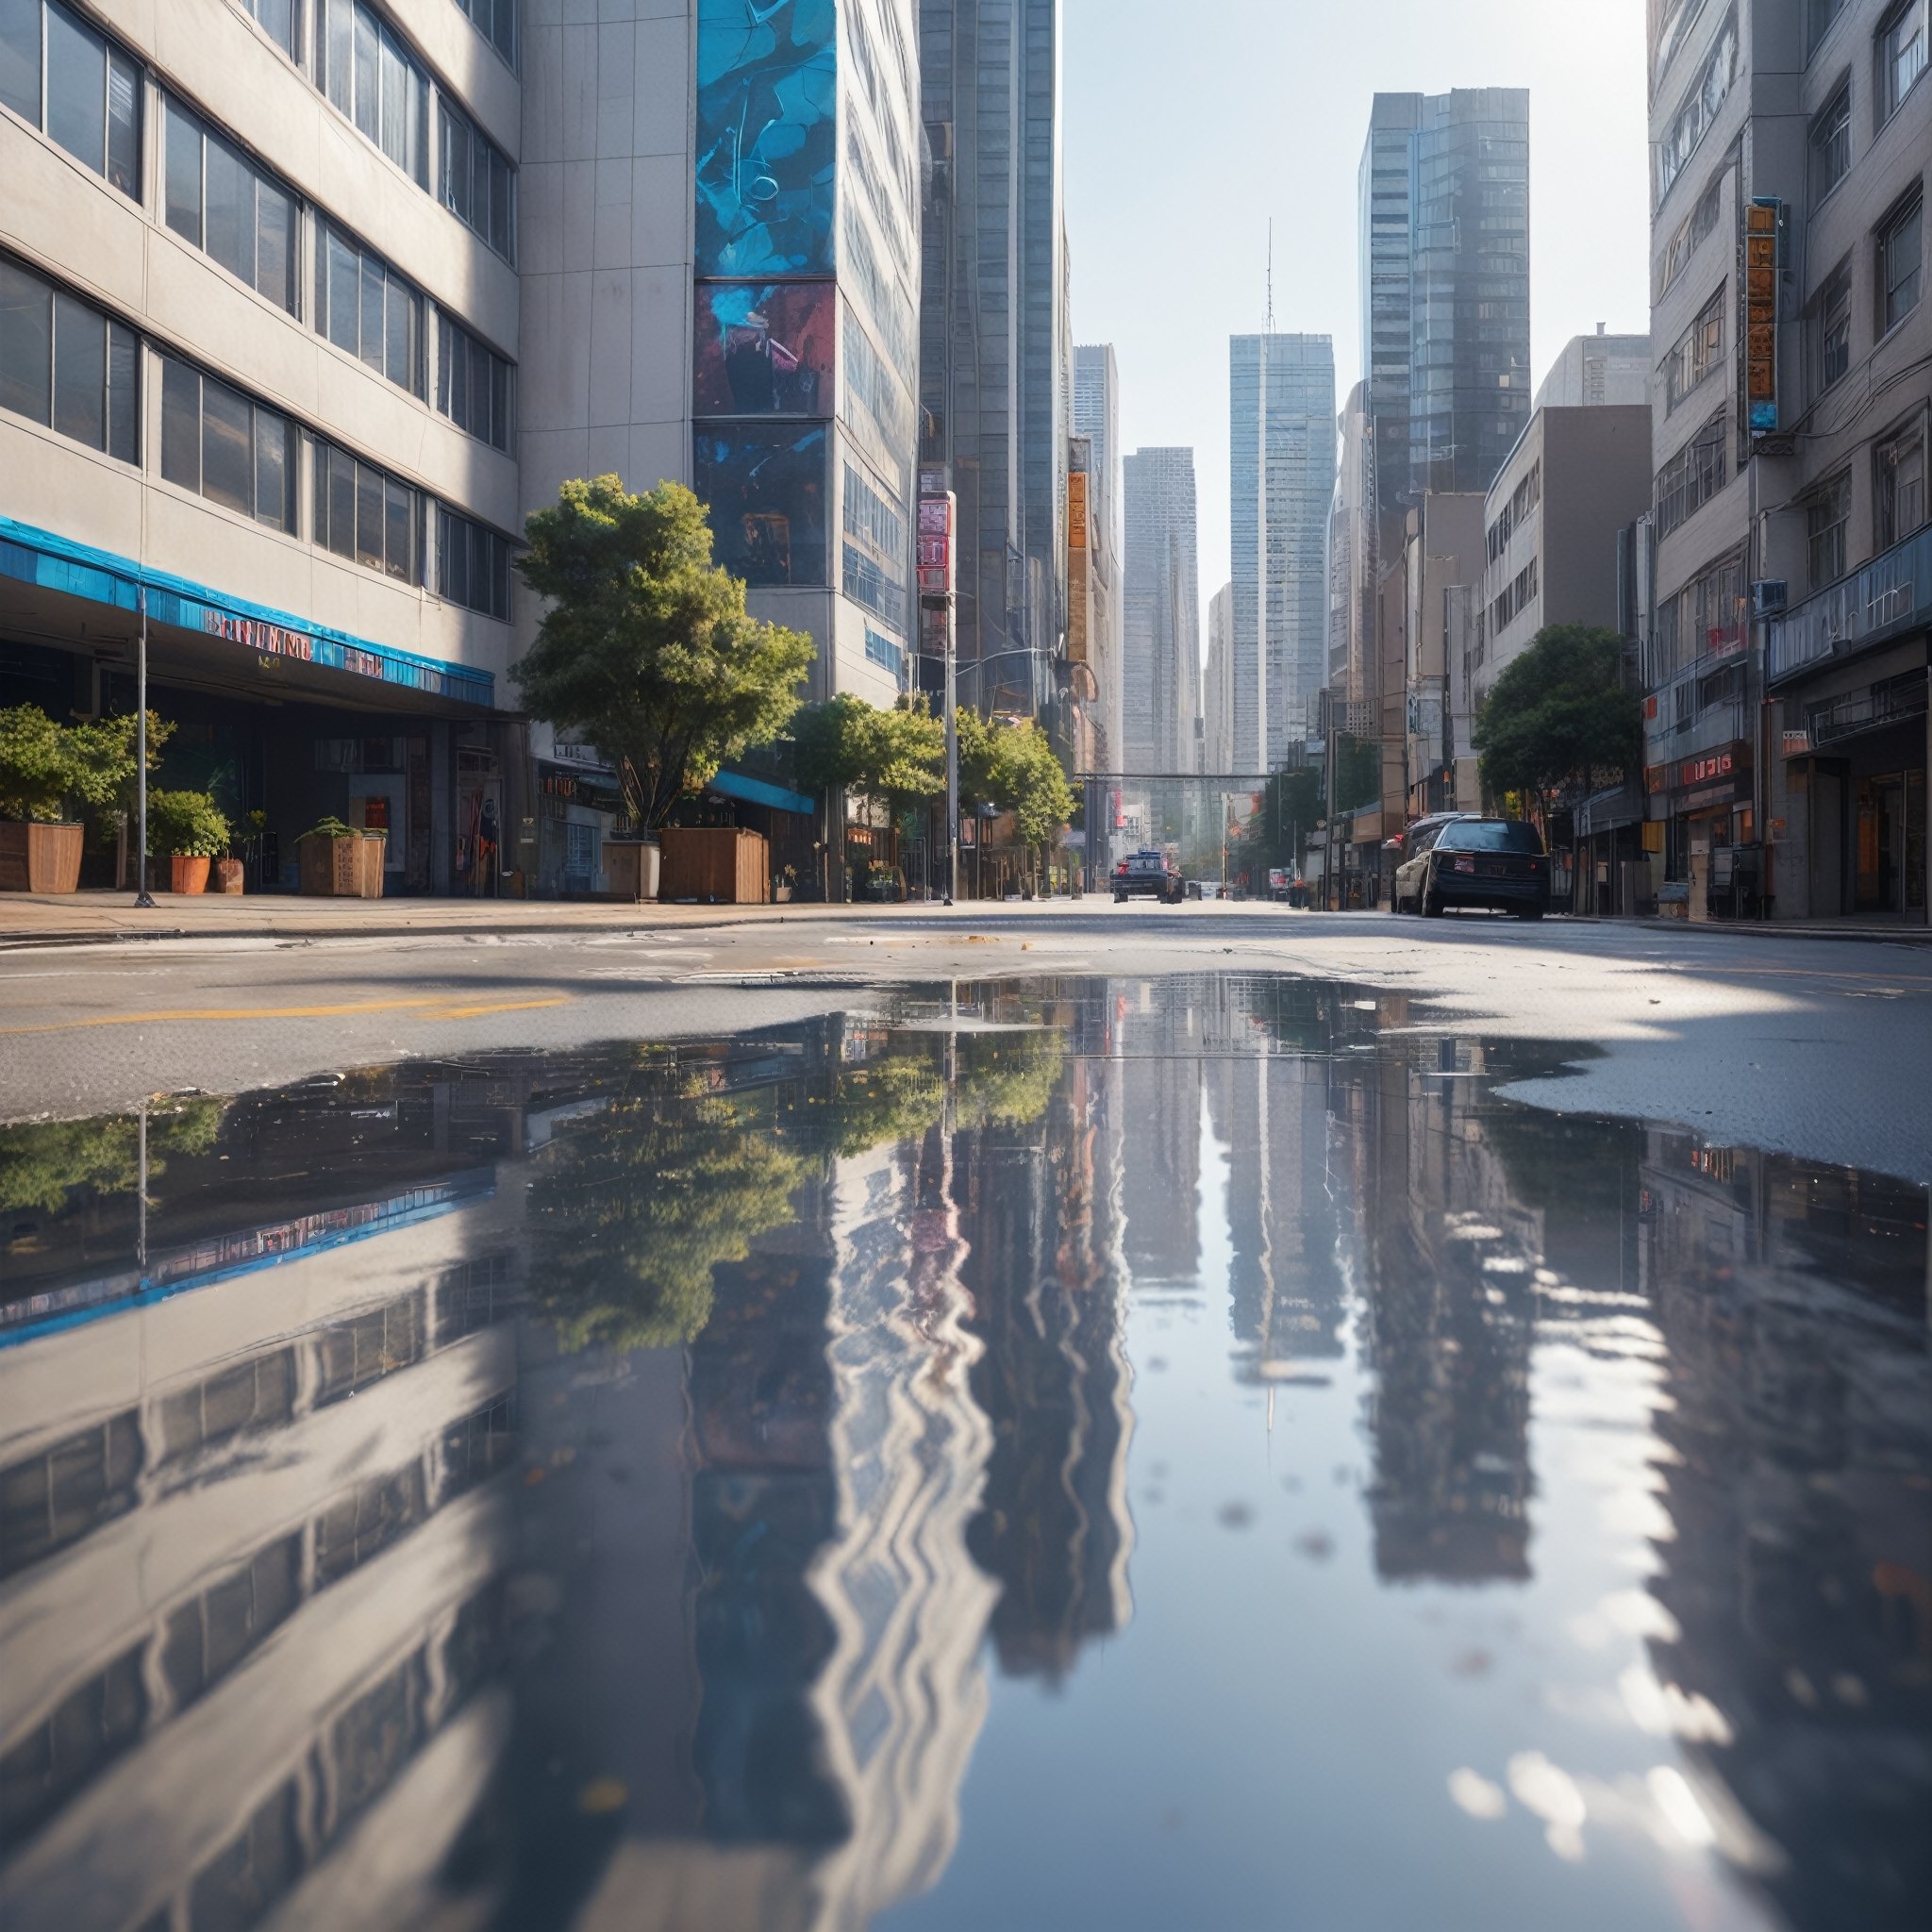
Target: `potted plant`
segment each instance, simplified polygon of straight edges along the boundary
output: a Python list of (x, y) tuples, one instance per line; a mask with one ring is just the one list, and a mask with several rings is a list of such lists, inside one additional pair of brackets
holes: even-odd
[[(59, 724), (34, 706), (0, 710), (0, 889), (69, 894), (77, 889), (84, 833), (75, 807), (105, 814), (127, 809), (137, 768), (137, 719), (132, 715), (92, 720), (70, 726)], [(173, 728), (148, 713), (149, 769)]]
[(226, 854), (214, 859), (210, 872), (211, 891), (227, 895), (242, 895), (245, 891), (245, 856), (258, 839), (259, 822), (265, 822), (265, 814), (256, 811), (245, 814), (242, 823), (250, 829), (231, 836)]
[(789, 864), (781, 868), (774, 883), (773, 897), (774, 903), (788, 903), (792, 899), (796, 882), (796, 867)]
[(208, 793), (190, 791), (155, 791), (148, 797), (149, 853), (168, 857), (171, 864), (170, 891), (184, 894), (197, 894), (205, 891), (211, 861), (227, 851), (231, 838), (229, 823)]
[(382, 894), (386, 832), (382, 830), (358, 830), (330, 814), (298, 838), (299, 889), (304, 895), (381, 898)]

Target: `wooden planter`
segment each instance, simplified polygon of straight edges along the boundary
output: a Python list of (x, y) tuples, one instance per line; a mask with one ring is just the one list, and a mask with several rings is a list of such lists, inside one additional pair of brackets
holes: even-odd
[(734, 827), (699, 828), (665, 827), (659, 835), (662, 853), (660, 897), (666, 901), (690, 900), (711, 903), (768, 904), (770, 889), (769, 847), (763, 834)]
[(306, 834), (298, 839), (299, 890), (303, 895), (375, 898), (383, 897), (385, 838), (357, 834), (338, 837)]
[(85, 833), (81, 824), (55, 823), (0, 822), (0, 890), (65, 895), (76, 891)]
[(211, 870), (210, 891), (226, 895), (242, 895), (244, 891), (244, 869), (242, 861), (231, 858), (214, 860)]
[(170, 891), (179, 894), (202, 894), (206, 890), (211, 860), (206, 857), (192, 857), (175, 854), (170, 856)]

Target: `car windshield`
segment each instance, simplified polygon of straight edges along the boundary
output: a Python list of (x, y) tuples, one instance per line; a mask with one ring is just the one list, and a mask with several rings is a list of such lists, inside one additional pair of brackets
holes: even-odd
[(1467, 821), (1453, 824), (1445, 827), (1439, 841), (1440, 848), (1447, 850), (1519, 853), (1541, 856), (1543, 849), (1540, 835), (1533, 825), (1522, 822)]

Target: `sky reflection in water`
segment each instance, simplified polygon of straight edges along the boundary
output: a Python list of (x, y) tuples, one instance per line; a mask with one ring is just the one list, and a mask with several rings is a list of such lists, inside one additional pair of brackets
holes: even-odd
[(1401, 998), (1300, 981), (1235, 978), (963, 989), (964, 1014), (1015, 1029), (949, 1032), (944, 994), (735, 1041), (413, 1067), (157, 1110), (143, 1130), (133, 1119), (0, 1131), (0, 1919), (10, 1930), (429, 1924), (764, 1932), (861, 1927), (1882, 1927), (1922, 1924), (1932, 1882), (1932, 1421), (1924, 1191), (1662, 1130), (1532, 1113), (1494, 1091), (1558, 1055), (1435, 1036)]

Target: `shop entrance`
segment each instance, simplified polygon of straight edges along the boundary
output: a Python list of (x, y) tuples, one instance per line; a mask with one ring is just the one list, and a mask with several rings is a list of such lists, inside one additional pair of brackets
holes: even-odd
[(1906, 838), (1906, 787), (1904, 774), (1857, 780), (1856, 791), (1854, 910), (1859, 913), (1895, 916), (1904, 913), (1903, 876)]

